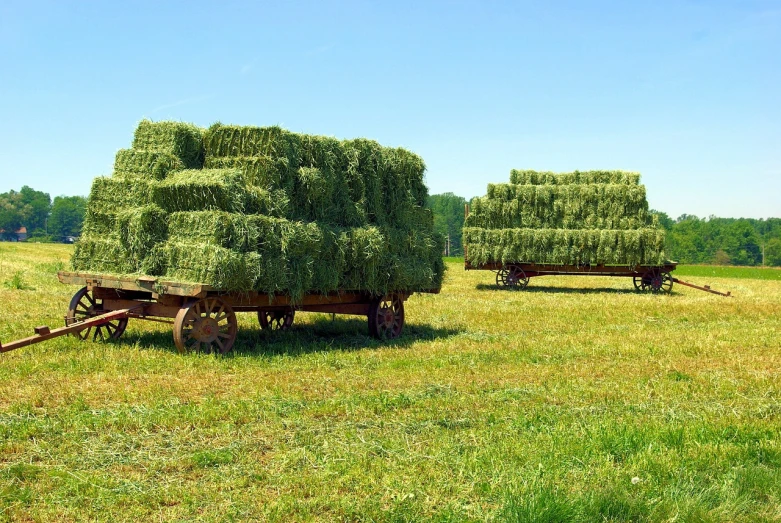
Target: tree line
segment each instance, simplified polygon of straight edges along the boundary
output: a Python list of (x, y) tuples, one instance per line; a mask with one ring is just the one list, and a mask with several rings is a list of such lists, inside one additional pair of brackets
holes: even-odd
[(86, 198), (82, 196), (56, 196), (53, 201), (48, 193), (37, 191), (26, 185), (19, 191), (11, 190), (5, 193), (0, 193), (0, 232), (3, 240), (14, 240), (18, 238), (17, 232), (24, 227), (27, 231), (27, 239), (42, 241), (67, 241), (67, 237), (74, 237), (80, 234), (83, 221), (86, 210)]
[[(756, 266), (764, 264), (770, 266), (781, 266), (781, 218), (758, 219), (709, 217), (705, 218), (685, 214), (673, 220), (666, 213), (651, 210), (657, 217), (661, 226), (667, 231), (665, 251), (669, 259), (688, 264), (711, 264)], [(435, 231), (450, 237), (450, 255), (463, 256), (463, 249), (461, 239), (466, 199), (450, 192), (429, 196), (427, 206), (433, 213)]]

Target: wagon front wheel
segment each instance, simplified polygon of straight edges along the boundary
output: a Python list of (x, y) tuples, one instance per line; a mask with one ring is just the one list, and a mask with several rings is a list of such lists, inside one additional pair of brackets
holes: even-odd
[(207, 298), (192, 300), (181, 307), (175, 319), (173, 335), (176, 346), (180, 353), (192, 351), (198, 351), (208, 353), (226, 353), (233, 347), (237, 334), (237, 320), (234, 312), (230, 306), (219, 298)]
[(291, 309), (286, 310), (262, 310), (258, 311), (258, 318), (262, 330), (287, 330), (293, 325), (295, 314), (295, 310)]
[(646, 288), (651, 290), (654, 293), (663, 293), (670, 294), (673, 286), (673, 278), (669, 272), (661, 271), (655, 271), (648, 280), (648, 284)]
[[(84, 287), (76, 292), (71, 301), (65, 319), (66, 326), (70, 326), (77, 322), (86, 320), (105, 313), (102, 300), (94, 297), (93, 293), (86, 288), (88, 287)], [(110, 339), (119, 339), (125, 330), (128, 322), (128, 318), (121, 318), (119, 319), (109, 320), (74, 333), (75, 336), (82, 340), (92, 339), (94, 341), (104, 341)]]
[(390, 295), (373, 301), (370, 306), (368, 321), (370, 334), (374, 337), (380, 339), (392, 339), (396, 338), (401, 334), (404, 324), (404, 306), (403, 299), (397, 295)]
[(647, 286), (645, 282), (644, 281), (644, 277), (642, 276), (634, 276), (633, 279), (633, 283), (636, 290), (642, 292), (647, 290)]

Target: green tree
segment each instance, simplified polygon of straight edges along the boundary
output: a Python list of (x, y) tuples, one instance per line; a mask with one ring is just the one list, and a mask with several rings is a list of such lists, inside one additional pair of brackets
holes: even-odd
[(37, 230), (41, 230), (45, 229), (46, 223), (51, 207), (51, 199), (49, 194), (35, 190), (25, 184), (19, 192), (24, 209), (24, 213), (22, 219), (22, 225), (26, 226), (29, 232), (31, 233)]
[(87, 198), (80, 196), (57, 196), (54, 200), (49, 220), (48, 231), (55, 241), (63, 241), (68, 236), (77, 236), (80, 234), (86, 210), (86, 206)]
[(5, 239), (10, 239), (14, 232), (23, 225), (23, 221), (25, 209), (22, 200), (21, 194), (12, 190), (11, 191), (0, 194), (0, 230), (4, 231), (3, 235)]
[(451, 255), (458, 256), (463, 255), (462, 238), (462, 230), (464, 222), (464, 212), (466, 199), (451, 193), (445, 193), (429, 196), (427, 202), (427, 207), (432, 210), (434, 218), (434, 228), (436, 232), (442, 234), (446, 237), (450, 236), (450, 251)]
[(765, 261), (766, 265), (777, 266), (781, 266), (781, 239), (777, 238), (771, 238), (765, 245)]

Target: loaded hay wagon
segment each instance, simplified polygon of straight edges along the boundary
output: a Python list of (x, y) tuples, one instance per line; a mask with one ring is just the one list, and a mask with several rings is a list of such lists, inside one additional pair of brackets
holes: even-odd
[(730, 295), (676, 279), (671, 274), (678, 264), (665, 258), (664, 249), (665, 232), (648, 209), (645, 187), (639, 183), (640, 174), (621, 171), (594, 171), (563, 173), (512, 170), (509, 184), (489, 184), (486, 196), (474, 198), (465, 208), (465, 223), (463, 231), (466, 270), (488, 270), (496, 272), (496, 286), (523, 290), (529, 283), (530, 278), (549, 275), (581, 275), (631, 277), (636, 290), (670, 294), (674, 283), (725, 296)]
[(292, 133), (277, 127), (245, 127), (216, 124), (206, 130), (184, 123), (142, 121), (135, 132), (133, 148), (118, 151), (113, 176), (94, 179), (83, 230), (71, 260), (73, 270), (57, 273), (61, 282), (82, 287), (72, 298), (63, 328), (37, 327), (35, 336), (0, 346), (0, 353), (68, 333), (95, 340), (121, 337), (130, 318), (172, 323), (175, 346), (181, 351), (228, 352), (237, 337), (236, 312), (256, 312), (262, 329), (289, 329), (297, 311), (366, 315), (371, 336), (388, 339), (400, 336), (404, 323), (404, 302), (415, 292), (439, 292), (443, 279), (442, 238), (434, 233), (432, 213), (424, 207), (428, 192), (423, 180), (425, 165), (419, 156), (400, 148), (387, 148), (367, 139), (345, 140)]

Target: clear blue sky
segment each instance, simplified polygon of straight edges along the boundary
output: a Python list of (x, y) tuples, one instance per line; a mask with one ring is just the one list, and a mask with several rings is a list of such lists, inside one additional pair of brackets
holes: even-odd
[(651, 206), (675, 217), (683, 213), (735, 217), (781, 217), (781, 1), (706, 1), (412, 2), (174, 2), (4, 1), (0, 3), (0, 193), (26, 184), (54, 195), (87, 194), (93, 177), (111, 172), (115, 151), (129, 146), (136, 123), (142, 118), (183, 120), (205, 126), (215, 122), (260, 125), (278, 124), (294, 131), (348, 138), (362, 136), (411, 149), (426, 159), (431, 193), (450, 191), (466, 197), (484, 194), (486, 183), (507, 181), (511, 167), (561, 171), (599, 168), (641, 171)]

